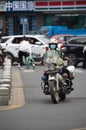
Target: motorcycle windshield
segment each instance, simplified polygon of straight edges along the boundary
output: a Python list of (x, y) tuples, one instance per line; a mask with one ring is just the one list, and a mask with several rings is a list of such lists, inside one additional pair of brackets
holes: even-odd
[(60, 57), (59, 52), (55, 50), (50, 50), (46, 52), (44, 56), (44, 65), (48, 65), (47, 66), (51, 64), (51, 63), (55, 63), (55, 65)]

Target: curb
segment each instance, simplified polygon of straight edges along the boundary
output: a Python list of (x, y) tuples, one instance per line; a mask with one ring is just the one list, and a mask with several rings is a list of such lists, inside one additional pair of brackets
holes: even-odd
[(22, 84), (20, 76), (19, 70), (17, 70), (15, 71), (16, 68), (15, 68), (12, 66), (11, 72), (12, 70), (11, 74), (12, 72), (11, 79), (11, 84), (10, 88), (11, 86), (10, 91), (11, 91), (10, 94), (10, 98), (9, 103), (4, 105), (4, 104), (0, 106), (0, 110), (8, 110), (18, 108), (24, 106), (25, 102), (24, 100), (24, 96)]

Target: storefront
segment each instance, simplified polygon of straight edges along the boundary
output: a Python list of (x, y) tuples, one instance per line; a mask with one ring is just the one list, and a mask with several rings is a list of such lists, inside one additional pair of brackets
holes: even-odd
[(6, 5), (5, 7), (6, 3), (5, 1), (0, 1), (0, 35), (3, 33), (5, 33), (6, 28), (5, 24), (6, 25), (5, 17), (5, 13), (3, 12), (6, 12)]
[(86, 23), (86, 0), (58, 0), (58, 1), (38, 2), (36, 4), (36, 10), (38, 11), (42, 11), (42, 12), (44, 15), (44, 25), (65, 25), (69, 28), (83, 28)]
[(86, 0), (61, 0), (55, 1), (49, 0), (43, 1), (39, 0), (31, 0), (33, 1), (27, 0), (4, 0), (4, 2), (2, 1), (0, 1), (0, 30), (3, 30), (4, 33), (6, 33), (6, 35), (23, 34), (27, 34), (31, 32), (32, 30), (33, 32), (36, 31), (40, 26), (47, 25), (65, 25), (69, 28), (82, 28), (85, 26), (86, 22)]
[(36, 16), (37, 15), (33, 14), (34, 15), (25, 13), (22, 12), (21, 14), (17, 13), (13, 13), (11, 16), (11, 14), (7, 15), (8, 26), (7, 24), (8, 28), (8, 33), (9, 35), (16, 34), (27, 34), (31, 31), (33, 30), (34, 32), (36, 29), (37, 24), (36, 26), (37, 22), (36, 21)]
[(55, 15), (50, 14), (46, 14), (45, 17), (45, 25), (62, 25), (60, 26), (65, 25), (70, 29), (71, 29), (75, 28), (73, 29), (78, 28), (83, 28), (86, 22), (86, 15), (84, 14), (59, 14), (61, 15), (57, 14), (53, 14)]
[(26, 0), (22, 1), (16, 0), (18, 1), (13, 0), (15, 1), (8, 0), (6, 6), (7, 10), (8, 26), (8, 35), (17, 34), (27, 34), (30, 32), (28, 31), (36, 30), (37, 22), (36, 15), (34, 11), (34, 2), (32, 1), (27, 0), (26, 2)]

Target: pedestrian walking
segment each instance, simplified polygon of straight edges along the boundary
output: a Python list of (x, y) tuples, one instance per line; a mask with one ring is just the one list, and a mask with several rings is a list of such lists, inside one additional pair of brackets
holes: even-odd
[(82, 64), (83, 69), (86, 69), (86, 46), (84, 46), (83, 51), (84, 56), (83, 65)]
[(23, 62), (23, 57), (24, 57), (26, 61), (26, 57), (28, 56), (28, 53), (31, 53), (31, 47), (29, 41), (28, 42), (27, 37), (24, 36), (21, 42), (20, 41), (19, 54), (18, 52), (19, 58), (19, 64), (21, 65), (18, 65), (18, 67), (21, 66), (19, 67), (23, 68), (24, 63)]

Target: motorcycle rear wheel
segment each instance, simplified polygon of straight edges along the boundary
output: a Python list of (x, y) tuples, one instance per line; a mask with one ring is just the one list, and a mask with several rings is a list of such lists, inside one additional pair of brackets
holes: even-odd
[(54, 80), (50, 80), (52, 81), (49, 81), (49, 85), (51, 98), (53, 103), (55, 104), (59, 102), (59, 92), (57, 91), (56, 82)]

